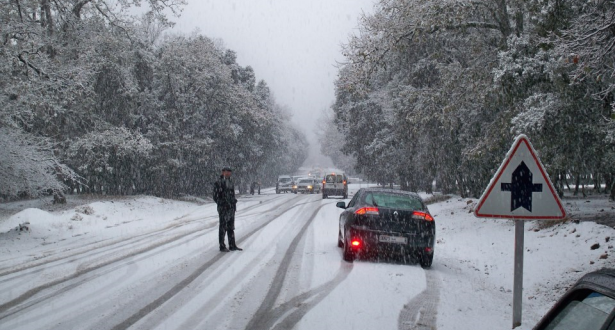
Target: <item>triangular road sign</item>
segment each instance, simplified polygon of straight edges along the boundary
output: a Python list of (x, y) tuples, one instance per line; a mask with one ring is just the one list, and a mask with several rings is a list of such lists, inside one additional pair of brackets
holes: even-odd
[(516, 139), (503, 162), (480, 199), (474, 213), (476, 217), (503, 218), (520, 220), (525, 219), (529, 220), (544, 219), (562, 219), (566, 217), (566, 213), (558, 196), (532, 145), (525, 135), (520, 135)]

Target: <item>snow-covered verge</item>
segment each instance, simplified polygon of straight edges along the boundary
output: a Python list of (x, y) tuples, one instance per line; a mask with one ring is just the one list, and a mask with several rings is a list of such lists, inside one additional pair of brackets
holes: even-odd
[[(512, 326), (512, 303), (514, 240), (514, 222), (506, 220), (476, 218), (471, 212), (472, 202), (468, 199), (457, 198), (428, 206), (438, 225), (437, 244), (433, 270), (438, 272), (442, 280), (438, 321), (438, 329), (458, 329), (460, 324), (468, 325), (467, 329), (506, 329)], [(615, 236), (615, 229), (590, 222), (567, 222), (544, 228), (540, 222), (530, 221), (525, 224), (524, 280), (522, 329), (531, 329), (560, 296), (585, 273), (605, 267), (615, 267), (615, 258), (612, 240)]]
[[(196, 203), (171, 200), (148, 196), (137, 196), (133, 197), (106, 197), (82, 205), (83, 200), (72, 201), (75, 207), (63, 207), (59, 210), (50, 211), (45, 203), (45, 210), (36, 207), (41, 205), (35, 201), (25, 201), (21, 203), (7, 203), (0, 205), (4, 210), (0, 219), (0, 261), (5, 267), (46, 257), (64, 250), (111, 240), (120, 240), (126, 237), (132, 237), (144, 232), (149, 232), (169, 226), (179, 219), (185, 220), (195, 214), (216, 212), (213, 203), (200, 205)], [(22, 204), (26, 208), (20, 211), (14, 209)]]

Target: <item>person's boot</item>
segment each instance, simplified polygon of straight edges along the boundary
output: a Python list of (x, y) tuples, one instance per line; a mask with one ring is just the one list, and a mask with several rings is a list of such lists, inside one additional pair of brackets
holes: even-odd
[(227, 230), (229, 245), (230, 252), (231, 251), (241, 251), (244, 250), (236, 246), (235, 239), (234, 230), (232, 229), (228, 229), (230, 230)]
[(225, 247), (227, 246), (221, 245), (220, 248), (220, 252), (229, 252), (230, 250)]

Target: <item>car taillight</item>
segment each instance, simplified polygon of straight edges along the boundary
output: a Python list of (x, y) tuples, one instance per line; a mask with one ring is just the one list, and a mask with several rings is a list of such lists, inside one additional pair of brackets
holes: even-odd
[(326, 182), (324, 179), (322, 182), (323, 186)]
[(374, 215), (378, 215), (379, 213), (379, 209), (376, 207), (365, 207), (361, 208), (356, 211), (355, 212), (356, 215), (363, 215), (367, 214)]
[(434, 221), (434, 218), (428, 213), (419, 211), (415, 211), (414, 213), (413, 211), (412, 218), (415, 219), (429, 221)]
[(361, 246), (361, 242), (358, 240), (356, 239), (351, 241), (351, 246), (355, 247), (356, 248)]
[(348, 183), (344, 180), (343, 183), (345, 185)]

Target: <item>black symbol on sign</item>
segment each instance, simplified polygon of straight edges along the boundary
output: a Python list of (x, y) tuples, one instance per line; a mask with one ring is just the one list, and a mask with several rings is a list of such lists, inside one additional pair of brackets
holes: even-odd
[(532, 192), (542, 192), (542, 184), (533, 184), (533, 175), (524, 162), (521, 162), (512, 174), (512, 183), (501, 183), (501, 191), (511, 191), (511, 212), (518, 208), (523, 207), (532, 213)]

